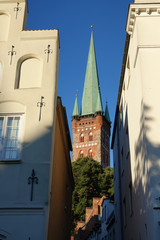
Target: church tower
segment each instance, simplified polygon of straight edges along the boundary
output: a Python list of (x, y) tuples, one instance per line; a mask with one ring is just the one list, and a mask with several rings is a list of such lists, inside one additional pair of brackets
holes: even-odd
[(76, 97), (75, 103), (72, 116), (72, 124), (73, 142), (73, 146), (72, 161), (76, 160), (80, 157), (91, 157), (95, 160), (99, 162), (103, 167), (110, 166), (110, 131), (111, 123), (107, 103), (104, 113), (103, 111), (100, 88), (98, 76), (97, 66), (96, 59), (93, 36), (93, 30), (91, 33), (90, 47), (89, 50), (87, 66), (84, 87), (80, 113), (79, 110), (77, 96)]

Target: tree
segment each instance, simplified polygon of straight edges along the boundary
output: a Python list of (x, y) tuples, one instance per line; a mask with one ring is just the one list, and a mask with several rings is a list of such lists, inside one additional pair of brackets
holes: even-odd
[(92, 205), (92, 198), (95, 197), (102, 197), (103, 195), (107, 195), (113, 199), (114, 190), (113, 185), (113, 169), (109, 167), (105, 169), (96, 161), (90, 158), (86, 157), (82, 158), (80, 158), (76, 160), (76, 161), (72, 163), (72, 168), (75, 184), (75, 186), (72, 197), (72, 226), (78, 221), (84, 220), (85, 218), (85, 211), (86, 207), (91, 207)]
[(103, 173), (99, 176), (100, 180), (99, 182), (101, 190), (101, 194), (104, 195), (105, 195), (110, 198), (111, 201), (114, 201), (114, 179), (113, 181), (114, 173), (113, 168), (112, 168), (108, 166), (109, 167), (106, 167), (103, 171)]

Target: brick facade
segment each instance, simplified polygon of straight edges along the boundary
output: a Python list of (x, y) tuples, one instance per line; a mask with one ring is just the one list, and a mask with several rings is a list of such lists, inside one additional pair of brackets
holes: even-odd
[(109, 166), (110, 164), (110, 124), (105, 118), (102, 114), (96, 114), (92, 115), (93, 114), (86, 116), (77, 116), (72, 118), (72, 126), (73, 140), (73, 144), (72, 161), (76, 160), (80, 157), (91, 157), (95, 160), (99, 162), (103, 167)]

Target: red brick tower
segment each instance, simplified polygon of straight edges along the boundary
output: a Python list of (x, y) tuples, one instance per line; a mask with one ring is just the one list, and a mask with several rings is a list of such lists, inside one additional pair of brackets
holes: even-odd
[(106, 105), (105, 113), (103, 112), (101, 98), (99, 83), (97, 69), (93, 37), (93, 32), (91, 32), (91, 38), (87, 66), (86, 74), (83, 93), (81, 108), (81, 112), (79, 113), (78, 105), (77, 96), (76, 97), (74, 108), (72, 116), (72, 124), (73, 142), (73, 146), (72, 161), (76, 160), (80, 157), (87, 157), (85, 156), (91, 157), (95, 160), (99, 162), (103, 167), (110, 166), (110, 130), (111, 124), (107, 104)]

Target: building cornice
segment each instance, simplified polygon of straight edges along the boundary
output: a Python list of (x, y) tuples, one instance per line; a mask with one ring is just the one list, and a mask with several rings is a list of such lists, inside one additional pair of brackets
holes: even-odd
[(127, 22), (126, 26), (126, 30), (129, 35), (132, 35), (133, 33), (134, 28), (135, 24), (136, 17), (145, 17), (149, 16), (151, 17), (160, 16), (160, 4), (130, 4), (128, 14)]

